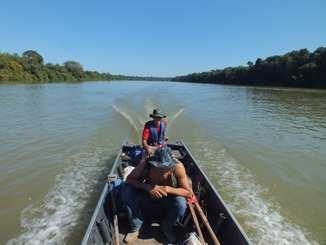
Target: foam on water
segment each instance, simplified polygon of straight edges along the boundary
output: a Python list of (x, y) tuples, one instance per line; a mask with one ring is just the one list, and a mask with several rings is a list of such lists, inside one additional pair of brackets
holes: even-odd
[(182, 108), (180, 109), (174, 114), (170, 120), (169, 125), (170, 127), (174, 121), (183, 113), (184, 109), (185, 108)]
[(133, 129), (134, 129), (136, 133), (139, 133), (139, 128), (132, 117), (127, 113), (121, 109), (116, 106), (117, 105), (112, 105), (113, 109), (129, 122)]
[(99, 149), (94, 152), (86, 153), (82, 153), (72, 156), (68, 161), (68, 166), (63, 173), (56, 176), (54, 185), (49, 191), (41, 203), (35, 203), (25, 208), (22, 212), (21, 225), (25, 230), (20, 236), (9, 241), (7, 244), (64, 244), (67, 237), (76, 225), (89, 196), (92, 191), (91, 187), (94, 186), (101, 172), (105, 167), (101, 158), (101, 150)]
[[(130, 114), (116, 105), (112, 105), (113, 109), (118, 113), (125, 119), (126, 119), (135, 131), (137, 133), (138, 133), (142, 130), (145, 123), (149, 120), (148, 117), (153, 111), (154, 109), (159, 108), (154, 102), (154, 101), (148, 98), (147, 98), (144, 103), (144, 108), (145, 114), (142, 118), (139, 114), (133, 118)], [(182, 108), (172, 115), (166, 115), (171, 119), (167, 121), (170, 128), (172, 124), (183, 112), (186, 109)]]
[(266, 200), (264, 197), (268, 190), (256, 183), (251, 173), (242, 166), (234, 159), (228, 155), (226, 150), (220, 147), (215, 150), (212, 144), (201, 142), (195, 149), (201, 156), (201, 162), (205, 161), (201, 166), (205, 171), (213, 182), (217, 185), (219, 190), (232, 212), (241, 222), (251, 241), (255, 244), (318, 244), (314, 241), (308, 240), (307, 236), (307, 232), (297, 225), (292, 223), (280, 214), (278, 204), (271, 200)]

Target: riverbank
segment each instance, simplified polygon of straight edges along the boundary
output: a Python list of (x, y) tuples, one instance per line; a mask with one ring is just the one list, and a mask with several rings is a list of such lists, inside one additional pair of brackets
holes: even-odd
[(138, 80), (145, 81), (143, 80), (156, 81), (171, 80), (171, 78), (155, 77), (147, 77), (123, 75), (114, 75), (107, 72), (106, 73), (102, 73), (95, 71), (90, 71), (84, 70), (82, 65), (76, 61), (67, 61), (60, 65), (61, 64), (44, 63), (43, 57), (37, 52), (33, 50), (26, 50), (21, 56), (17, 54), (0, 53), (0, 83), (25, 83), (29, 84), (42, 83), (75, 82), (96, 81), (128, 80)]
[(170, 81), (202, 83), (251, 86), (274, 87), (307, 88), (316, 89), (326, 89), (326, 47), (319, 47), (314, 52), (310, 52), (306, 49), (292, 51), (283, 55), (276, 55), (268, 57), (265, 59), (258, 58), (254, 63), (249, 61), (246, 66), (230, 67), (208, 71), (209, 72), (194, 73), (182, 76), (170, 77), (145, 77), (139, 76), (117, 75), (84, 70), (81, 64), (75, 61), (67, 61), (63, 65), (48, 63), (44, 64), (43, 57), (35, 51), (31, 50), (26, 51), (20, 56), (17, 54), (0, 53), (0, 83), (45, 83), (68, 82), (103, 81), (121, 80), (144, 81)]
[(292, 51), (283, 55), (276, 55), (268, 57), (265, 59), (257, 58), (254, 64), (252, 61), (247, 62), (247, 66), (229, 67), (222, 69), (218, 69), (205, 72), (188, 74), (188, 75), (174, 77), (173, 81), (187, 82), (206, 83), (218, 84), (237, 85), (264, 86), (291, 87), (305, 88), (326, 89), (326, 47), (319, 47), (314, 52), (310, 52), (306, 49)]

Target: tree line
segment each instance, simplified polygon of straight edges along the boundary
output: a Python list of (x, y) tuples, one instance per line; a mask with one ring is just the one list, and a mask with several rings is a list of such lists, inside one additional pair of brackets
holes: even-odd
[(73, 61), (66, 61), (63, 65), (48, 63), (44, 64), (44, 59), (39, 53), (33, 50), (26, 50), (21, 56), (17, 54), (0, 53), (0, 81), (7, 82), (23, 82), (40, 83), (70, 81), (103, 80), (111, 80), (111, 74), (107, 73), (100, 73), (96, 71), (86, 71), (79, 62)]
[(4, 53), (0, 53), (0, 82), (22, 82), (37, 83), (60, 82), (97, 81), (101, 80), (105, 81), (116, 80), (165, 80), (166, 78), (149, 77), (114, 75), (107, 73), (102, 73), (95, 71), (90, 71), (84, 70), (82, 65), (76, 61), (67, 61), (60, 65), (61, 64), (44, 63), (44, 59), (37, 51), (31, 50), (27, 50), (21, 54), (23, 55)]
[(310, 52), (306, 49), (303, 49), (292, 51), (283, 55), (279, 55), (271, 56), (265, 59), (258, 58), (254, 64), (252, 61), (247, 62), (247, 66), (229, 67), (223, 69), (219, 69), (198, 73), (193, 73), (188, 75), (173, 77), (173, 81), (226, 84), (264, 86), (281, 86), (292, 87), (315, 88), (326, 88), (326, 47), (319, 47), (314, 52)]

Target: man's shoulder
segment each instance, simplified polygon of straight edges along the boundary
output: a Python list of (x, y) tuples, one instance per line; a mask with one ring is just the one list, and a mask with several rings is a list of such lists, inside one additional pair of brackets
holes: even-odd
[(150, 120), (145, 123), (145, 127), (149, 127), (152, 123), (152, 120)]
[(185, 176), (185, 168), (182, 162), (178, 160), (177, 161), (175, 165), (175, 169), (174, 171), (176, 176), (181, 177)]

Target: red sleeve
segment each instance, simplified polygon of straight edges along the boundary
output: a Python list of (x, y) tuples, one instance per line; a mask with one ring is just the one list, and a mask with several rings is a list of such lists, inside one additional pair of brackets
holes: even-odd
[(145, 126), (143, 132), (142, 136), (142, 140), (148, 140), (150, 132), (149, 133), (149, 128)]

